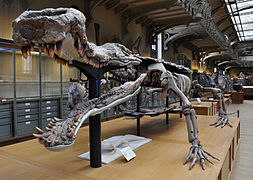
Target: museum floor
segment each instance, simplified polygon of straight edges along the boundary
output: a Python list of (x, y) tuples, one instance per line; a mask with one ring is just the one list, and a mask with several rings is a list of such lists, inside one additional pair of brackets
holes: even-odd
[(241, 136), (239, 148), (237, 154), (237, 158), (232, 172), (232, 176), (231, 179), (234, 180), (240, 180), (238, 179), (247, 180), (251, 180), (253, 176), (253, 124), (253, 101), (251, 101), (245, 100), (243, 104), (230, 104), (229, 107), (229, 111), (231, 112), (239, 108), (240, 112), (241, 132)]
[[(141, 119), (141, 132), (142, 136), (151, 138), (152, 141), (135, 150), (137, 157), (130, 162), (126, 162), (123, 157), (120, 158), (108, 165), (104, 165), (98, 169), (90, 168), (89, 161), (77, 159), (77, 156), (84, 152), (88, 151), (88, 127), (81, 128), (75, 143), (71, 148), (61, 152), (49, 152), (38, 143), (36, 139), (0, 148), (0, 175), (1, 179), (87, 179), (98, 180), (103, 179), (108, 180), (117, 179), (167, 179), (195, 179), (217, 179), (224, 160), (232, 139), (233, 138), (239, 122), (237, 118), (231, 118), (231, 123), (235, 126), (232, 128), (211, 128), (207, 126), (217, 117), (203, 116), (198, 116), (198, 121), (200, 133), (199, 135), (202, 142), (203, 147), (208, 151), (220, 158), (221, 162), (214, 161), (215, 165), (206, 164), (206, 170), (203, 171), (198, 162), (195, 166), (192, 171), (188, 171), (189, 163), (183, 167), (183, 162), (189, 150), (190, 145), (187, 143), (186, 126), (184, 119), (179, 118), (179, 115), (170, 115), (169, 126), (165, 125), (165, 115), (151, 118), (147, 116)], [(125, 134), (136, 134), (136, 120), (124, 120), (120, 118), (102, 123), (102, 138), (105, 139), (113, 136)]]

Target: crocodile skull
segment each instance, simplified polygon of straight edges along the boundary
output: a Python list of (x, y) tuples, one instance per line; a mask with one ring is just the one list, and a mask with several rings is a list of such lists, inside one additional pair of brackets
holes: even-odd
[(59, 8), (57, 9), (50, 8), (39, 11), (27, 10), (12, 22), (13, 30), (13, 40), (17, 45), (22, 46), (21, 50), (24, 57), (26, 58), (29, 53), (36, 47), (41, 51), (46, 51), (49, 56), (61, 62), (66, 63), (66, 61), (77, 60), (91, 65), (96, 68), (100, 68), (107, 65), (118, 65), (123, 66), (131, 64), (136, 65), (140, 64), (141, 60), (137, 57), (128, 49), (123, 45), (115, 43), (107, 43), (101, 46), (97, 46), (87, 40), (85, 23), (87, 18), (78, 10), (71, 8)]

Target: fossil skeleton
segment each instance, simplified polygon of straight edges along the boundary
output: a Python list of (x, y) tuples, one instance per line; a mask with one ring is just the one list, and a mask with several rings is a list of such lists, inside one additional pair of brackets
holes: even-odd
[[(50, 150), (61, 150), (73, 145), (77, 133), (81, 125), (89, 117), (101, 113), (107, 109), (127, 101), (130, 98), (138, 94), (142, 85), (147, 84), (153, 87), (158, 87), (163, 88), (163, 92), (160, 98), (168, 96), (167, 92), (169, 89), (175, 92), (183, 101), (183, 112), (186, 118), (188, 136), (188, 140), (192, 145), (184, 163), (188, 162), (193, 153), (193, 159), (189, 169), (191, 169), (199, 158), (203, 169), (205, 169), (205, 160), (213, 164), (207, 156), (208, 155), (215, 159), (217, 159), (202, 148), (198, 136), (198, 128), (195, 111), (187, 97), (189, 93), (192, 84), (189, 78), (181, 73), (191, 73), (191, 70), (183, 66), (174, 64), (163, 60), (149, 57), (144, 57), (133, 53), (123, 45), (115, 43), (107, 43), (101, 46), (97, 46), (89, 41), (86, 36), (85, 16), (80, 11), (70, 8), (63, 8), (53, 9), (50, 8), (39, 11), (27, 10), (13, 21), (13, 38), (16, 44), (22, 46), (21, 52), (25, 58), (35, 47), (42, 51), (47, 52), (49, 56), (64, 64), (69, 64), (74, 60), (97, 69), (107, 66), (130, 67), (129, 71), (127, 71), (128, 78), (129, 82), (126, 82), (120, 86), (113, 88), (108, 92), (99, 97), (90, 100), (86, 100), (85, 89), (76, 84), (70, 88), (69, 97), (69, 105), (72, 109), (67, 119), (63, 119), (53, 118), (44, 131), (37, 127), (38, 134), (34, 134), (45, 147)], [(224, 121), (224, 117), (220, 117), (215, 124), (223, 123), (228, 124), (228, 120)], [(197, 87), (203, 89), (200, 85), (193, 84)], [(225, 111), (222, 115), (226, 114)]]

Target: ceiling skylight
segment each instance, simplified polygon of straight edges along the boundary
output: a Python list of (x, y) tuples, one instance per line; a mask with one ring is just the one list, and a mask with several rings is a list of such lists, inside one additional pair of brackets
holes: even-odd
[(240, 41), (252, 41), (253, 39), (253, 0), (225, 0), (226, 5), (235, 28), (238, 37)]

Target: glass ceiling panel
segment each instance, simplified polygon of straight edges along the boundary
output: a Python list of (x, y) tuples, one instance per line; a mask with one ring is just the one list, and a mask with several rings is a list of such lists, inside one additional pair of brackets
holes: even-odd
[(253, 41), (253, 37), (245, 37), (246, 41)]
[[(253, 20), (253, 14), (251, 15), (245, 15), (241, 16), (241, 22), (243, 23), (252, 22)], [(238, 15), (238, 17), (239, 17), (239, 16)]]
[(249, 29), (253, 29), (253, 24), (242, 24), (243, 30)]
[(244, 35), (247, 36), (253, 36), (253, 31), (244, 31)]
[(236, 31), (237, 31), (237, 35), (239, 40), (242, 41), (249, 41), (253, 40), (253, 0), (225, 0), (226, 5), (230, 15)]

